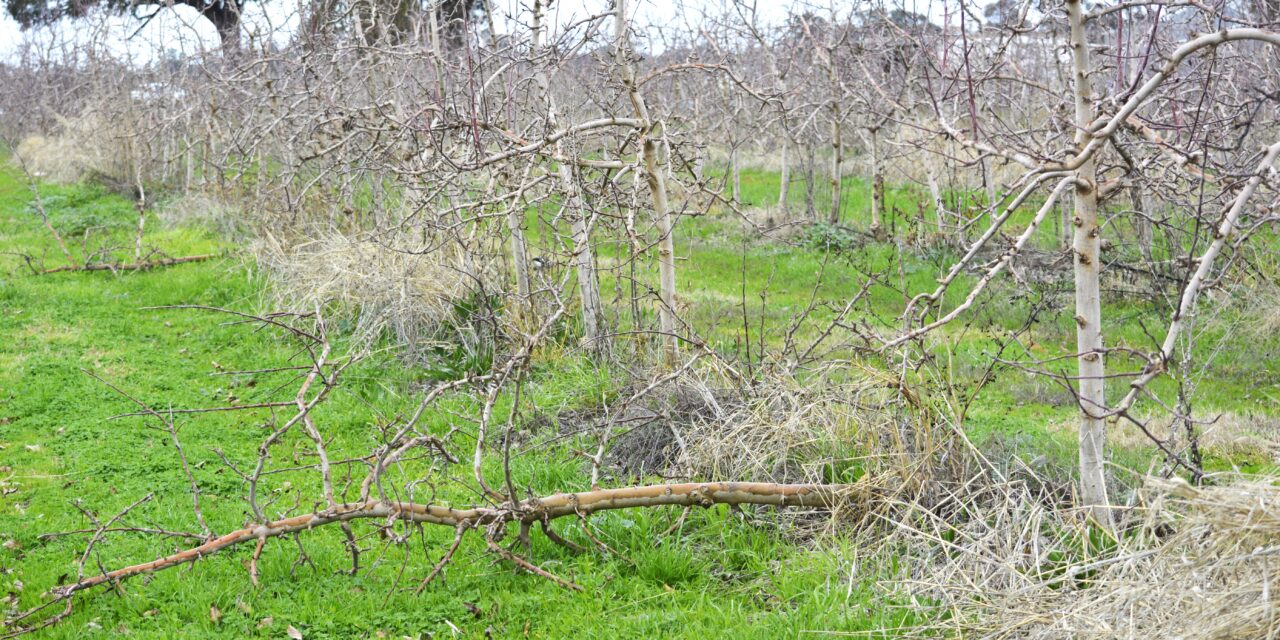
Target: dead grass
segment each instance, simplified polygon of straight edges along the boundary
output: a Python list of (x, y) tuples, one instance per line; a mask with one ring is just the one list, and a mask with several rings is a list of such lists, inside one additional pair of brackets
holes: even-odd
[(52, 182), (69, 183), (78, 181), (84, 174), (88, 160), (82, 157), (75, 141), (69, 137), (53, 136), (49, 137), (34, 135), (24, 139), (19, 143), (16, 152), (24, 161), (35, 178)]
[(88, 178), (96, 179), (115, 184), (133, 185), (137, 163), (130, 137), (134, 125), (123, 114), (108, 118), (103, 110), (87, 107), (81, 114), (57, 118), (58, 126), (56, 131), (26, 137), (18, 144), (17, 153), (36, 178), (46, 181), (72, 183)]
[(1243, 298), (1249, 301), (1245, 308), (1247, 320), (1243, 325), (1250, 335), (1260, 338), (1270, 338), (1280, 332), (1280, 287), (1269, 283), (1257, 287), (1251, 291)]
[(173, 229), (195, 227), (203, 228), (223, 238), (240, 239), (247, 237), (247, 232), (251, 224), (242, 208), (234, 205), (228, 201), (206, 193), (194, 191), (178, 195), (166, 201), (158, 210), (158, 215), (165, 227)]
[(331, 320), (351, 321), (353, 334), (358, 340), (369, 341), (385, 335), (414, 352), (430, 341), (438, 327), (453, 316), (455, 304), (498, 281), (497, 263), (476, 257), (481, 252), (465, 252), (446, 241), (424, 249), (400, 237), (348, 236), (334, 232), (322, 232), (312, 239), (297, 241), (266, 234), (252, 247), (260, 265), (269, 276), (269, 290), (277, 308), (301, 312), (320, 310)]
[[(894, 637), (1057, 638), (1165, 638), (1228, 640), (1280, 637), (1280, 615), (1273, 596), (1280, 582), (1280, 488), (1271, 480), (1233, 474), (1210, 476), (1205, 486), (1194, 487), (1179, 479), (1150, 478), (1128, 495), (1117, 495), (1118, 534), (1099, 529), (1075, 508), (1070, 473), (1053, 480), (1017, 459), (992, 464), (931, 408), (872, 369), (838, 383), (818, 385), (783, 375), (764, 376), (749, 392), (739, 393), (710, 384), (717, 377), (692, 373), (680, 379), (680, 398), (697, 410), (662, 415), (664, 425), (677, 425), (683, 460), (697, 477), (852, 483), (863, 488), (853, 522), (843, 513), (837, 530), (856, 538), (858, 547), (882, 551), (868, 553), (861, 571), (900, 578), (879, 583), (887, 601), (915, 610), (916, 628), (885, 630)], [(1275, 451), (1277, 423), (1270, 418), (1227, 414), (1205, 430), (1203, 446), (1224, 456), (1243, 451)]]
[(920, 560), (904, 586), (918, 602), (934, 602), (934, 623), (919, 633), (988, 638), (1171, 638), (1215, 640), (1272, 638), (1280, 635), (1280, 619), (1274, 601), (1280, 558), (1280, 490), (1270, 481), (1233, 476), (1214, 478), (1215, 486), (1193, 487), (1180, 480), (1149, 479), (1126, 514), (1123, 534), (1116, 539), (1085, 525), (1073, 510), (1048, 505), (1018, 481), (997, 485), (965, 497), (967, 516), (955, 524), (924, 510), (903, 537)]
[(860, 485), (865, 493), (860, 523), (872, 512), (884, 517), (902, 502), (933, 504), (943, 493), (941, 488), (964, 481), (975, 458), (964, 438), (928, 406), (920, 405), (913, 392), (900, 390), (884, 373), (862, 368), (838, 382), (822, 381), (777, 370), (757, 375), (754, 384), (744, 387), (715, 365), (688, 370), (647, 393), (643, 399), (612, 408), (605, 416), (591, 416), (592, 421), (613, 425), (607, 459), (617, 472), (633, 475), (644, 473), (711, 481), (746, 480), (785, 483), (831, 483)]
[[(1207, 414), (1197, 413), (1194, 417), (1201, 452), (1208, 456), (1229, 460), (1261, 459), (1280, 461), (1280, 418), (1264, 414), (1223, 412)], [(1152, 450), (1154, 445), (1148, 437), (1135, 427), (1121, 427), (1108, 431), (1108, 444), (1114, 447), (1131, 450)], [(1158, 416), (1145, 421), (1152, 434), (1179, 447), (1185, 445), (1186, 439), (1181, 423), (1174, 424), (1168, 416)], [(1075, 421), (1053, 422), (1050, 429), (1057, 432), (1074, 434), (1077, 426)]]

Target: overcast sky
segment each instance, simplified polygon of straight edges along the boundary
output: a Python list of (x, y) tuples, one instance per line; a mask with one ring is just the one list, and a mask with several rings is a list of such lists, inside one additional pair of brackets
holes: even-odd
[[(145, 60), (169, 50), (181, 53), (217, 49), (218, 41), (216, 31), (190, 7), (181, 5), (157, 12), (155, 18), (145, 23), (130, 16), (77, 21), (58, 25), (58, 35), (66, 36), (72, 33), (77, 40), (93, 40), (107, 47), (118, 56)], [(719, 13), (729, 4), (726, 0), (632, 0), (637, 27), (683, 27), (697, 23), (704, 12)], [(298, 0), (248, 0), (244, 22), (246, 37), (274, 37), (284, 42), (296, 22)], [(793, 6), (830, 7), (832, 2), (842, 12), (854, 7), (854, 0), (757, 0), (757, 11), (764, 22), (777, 22), (786, 16)], [(609, 0), (559, 0), (552, 5), (552, 25), (566, 25), (591, 14), (603, 12), (610, 5)], [(18, 48), (24, 38), (49, 38), (48, 32), (31, 31), (23, 33), (7, 14), (0, 10), (0, 59), (8, 59)], [(489, 0), (495, 8), (499, 30), (510, 29), (504, 24), (513, 16), (527, 15), (529, 0)], [(922, 5), (943, 0), (918, 0)], [(150, 12), (151, 7), (144, 7), (143, 16)]]

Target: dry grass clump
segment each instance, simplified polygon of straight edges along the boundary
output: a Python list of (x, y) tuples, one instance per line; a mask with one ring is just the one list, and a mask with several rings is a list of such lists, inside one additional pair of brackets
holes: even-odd
[(78, 181), (82, 177), (89, 162), (80, 155), (81, 149), (74, 139), (69, 137), (32, 135), (27, 137), (20, 142), (15, 153), (23, 160), (34, 177), (47, 181), (66, 183)]
[(270, 292), (279, 308), (306, 313), (320, 308), (331, 320), (340, 319), (352, 322), (351, 334), (365, 341), (384, 335), (391, 335), (412, 354), (430, 342), (434, 333), (454, 315), (455, 303), (470, 298), (498, 280), (497, 262), (480, 258), (480, 251), (465, 251), (455, 243), (443, 242), (423, 247), (402, 237), (349, 236), (334, 232), (322, 232), (314, 239), (298, 242), (278, 238), (267, 232), (253, 247), (260, 265), (270, 277)]
[(816, 382), (792, 375), (776, 374), (766, 376), (746, 394), (735, 397), (733, 402), (722, 402), (719, 413), (700, 416), (686, 425), (685, 442), (688, 463), (695, 476), (716, 480), (743, 479), (782, 482), (864, 483), (881, 497), (876, 500), (890, 506), (899, 499), (934, 504), (937, 491), (965, 476), (972, 459), (965, 442), (950, 424), (880, 372), (867, 369), (839, 381)]
[(606, 437), (605, 460), (612, 473), (630, 477), (653, 475), (715, 481), (743, 480), (786, 483), (869, 483), (894, 488), (885, 495), (911, 495), (911, 499), (923, 499), (938, 486), (965, 477), (972, 458), (958, 433), (909, 393), (902, 392), (882, 373), (870, 369), (844, 377), (839, 383), (781, 372), (758, 373), (750, 385), (710, 362), (706, 367), (690, 367), (674, 374), (655, 374), (655, 382), (638, 381), (607, 409), (563, 412), (557, 416), (561, 435), (594, 431)]
[(889, 417), (883, 412), (857, 413), (854, 407), (874, 390), (851, 384), (851, 396), (846, 400), (833, 389), (809, 390), (795, 380), (777, 379), (767, 388), (759, 388), (748, 397), (722, 407), (719, 414), (696, 420), (688, 424), (686, 437), (690, 464), (698, 475), (717, 480), (725, 480), (737, 477), (776, 482), (822, 481), (836, 463), (856, 467), (857, 443), (868, 432), (888, 428)]
[(130, 123), (107, 117), (99, 110), (87, 108), (80, 114), (70, 117), (57, 117), (58, 126), (57, 131), (42, 135), (31, 135), (20, 141), (16, 151), (33, 175), (42, 180), (66, 183), (76, 182), (86, 178), (100, 179), (109, 182), (130, 185), (134, 182), (137, 162), (134, 157), (134, 146), (128, 132), (131, 128)]
[(1263, 457), (1271, 461), (1280, 461), (1280, 418), (1266, 414), (1227, 412), (1216, 416), (1208, 424), (1198, 425), (1197, 429), (1201, 432), (1199, 439), (1203, 449), (1217, 456), (1231, 460), (1241, 460), (1252, 456)]
[(905, 586), (917, 602), (934, 602), (931, 619), (939, 621), (917, 631), (922, 635), (993, 638), (1168, 638), (1218, 640), (1280, 637), (1280, 615), (1274, 597), (1280, 582), (1280, 490), (1271, 481), (1234, 477), (1215, 477), (1215, 486), (1193, 487), (1180, 480), (1149, 479), (1135, 497), (1135, 507), (1124, 515), (1122, 533), (1116, 538), (1087, 525), (1073, 512), (1030, 492), (1022, 482), (995, 483), (956, 499), (961, 511), (944, 516), (921, 509), (902, 537), (916, 563)]
[(1242, 324), (1248, 332), (1255, 337), (1268, 338), (1280, 333), (1280, 286), (1267, 283), (1257, 287), (1238, 299), (1248, 301), (1245, 307), (1245, 314), (1248, 321)]
[[(1193, 416), (1198, 448), (1206, 455), (1229, 460), (1260, 459), (1280, 462), (1280, 418), (1260, 413), (1228, 412), (1206, 414), (1197, 411)], [(1170, 446), (1181, 448), (1188, 444), (1184, 423), (1169, 416), (1153, 416), (1143, 420), (1148, 430)], [(1109, 443), (1116, 448), (1135, 450), (1147, 450), (1156, 447), (1147, 435), (1136, 429), (1116, 429), (1108, 434)], [(1074, 434), (1078, 425), (1074, 420), (1051, 423), (1050, 429), (1066, 434)]]
[(196, 227), (203, 228), (223, 238), (244, 238), (252, 221), (248, 219), (244, 210), (226, 200), (203, 192), (192, 191), (167, 200), (158, 210), (158, 215), (162, 223), (169, 228), (183, 228)]

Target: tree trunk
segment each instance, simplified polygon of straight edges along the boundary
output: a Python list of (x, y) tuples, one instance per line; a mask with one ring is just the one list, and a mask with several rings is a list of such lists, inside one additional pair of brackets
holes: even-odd
[[(527, 252), (527, 244), (524, 231), (524, 218), (523, 197), (516, 197), (513, 202), (507, 216), (507, 224), (511, 239), (511, 253), (516, 280), (519, 303), (522, 309), (529, 304), (530, 286)], [(527, 182), (532, 164), (526, 171), (518, 187), (522, 192)]]
[(1059, 226), (1061, 233), (1057, 239), (1060, 248), (1065, 251), (1071, 249), (1073, 236), (1073, 226), (1071, 223), (1071, 211), (1065, 203), (1060, 203), (1061, 214)]
[(306, 11), (301, 21), (302, 26), (299, 34), (305, 46), (314, 47), (314, 41), (322, 37), (328, 30), (335, 17), (337, 0), (315, 0), (307, 4)]
[(831, 142), (833, 149), (831, 168), (831, 197), (829, 217), (830, 224), (839, 223), (841, 211), (841, 192), (843, 173), (843, 146), (841, 122), (841, 86), (833, 58), (834, 43), (828, 42), (825, 47), (818, 46), (815, 41), (815, 47), (826, 70), (829, 87), (828, 108), (831, 121)]
[[(572, 220), (571, 226), (573, 249), (573, 261), (576, 267), (582, 311), (584, 346), (591, 352), (602, 354), (608, 351), (607, 344), (602, 341), (604, 329), (604, 314), (590, 233), (590, 228), (573, 173), (572, 168), (566, 163), (560, 162), (557, 170), (560, 186), (566, 199), (565, 206)], [(555, 102), (549, 90), (549, 82), (545, 70), (539, 69), (537, 76), (538, 87), (547, 108), (548, 129), (553, 131), (559, 128)], [(535, 0), (533, 15), (533, 31), (532, 48), (536, 51), (541, 48), (542, 36), (542, 14), (544, 6), (541, 0)], [(555, 142), (556, 154), (561, 157), (567, 157), (562, 138)]]
[(779, 184), (779, 196), (777, 202), (777, 206), (781, 209), (785, 209), (787, 205), (787, 201), (790, 178), (789, 153), (789, 145), (785, 136), (782, 141), (780, 177)]
[[(667, 367), (675, 368), (678, 358), (678, 343), (675, 304), (676, 282), (675, 277), (673, 227), (669, 210), (665, 175), (660, 165), (658, 144), (653, 135), (653, 127), (644, 97), (639, 91), (631, 58), (633, 54), (628, 34), (627, 0), (616, 0), (615, 15), (616, 59), (636, 117), (641, 121), (642, 148), (646, 180), (652, 197), (656, 227), (659, 233), (660, 308), (659, 323), (664, 345), (664, 359)], [(735, 145), (732, 158), (735, 176), (735, 202), (738, 197), (738, 191)]]
[(935, 211), (937, 230), (939, 234), (943, 233), (945, 222), (944, 216), (946, 211), (945, 204), (932, 164), (926, 159), (925, 164), (926, 177), (928, 186)]
[(1147, 199), (1141, 187), (1135, 186), (1130, 189), (1133, 208), (1135, 209), (1134, 224), (1135, 239), (1145, 263), (1149, 265), (1153, 263), (1152, 242), (1153, 244), (1152, 224), (1150, 218), (1152, 212)]
[(840, 220), (841, 191), (843, 170), (843, 148), (840, 124), (837, 117), (838, 105), (833, 109), (832, 140), (833, 154), (832, 158), (830, 179), (831, 189), (831, 199), (829, 217), (829, 222), (836, 225)]
[[(1076, 191), (1074, 201), (1073, 238), (1079, 386), (1080, 417), (1079, 432), (1080, 498), (1098, 523), (1109, 528), (1112, 522), (1109, 504), (1105, 466), (1105, 422), (1103, 416), (1106, 411), (1104, 358), (1100, 298), (1101, 240), (1098, 216), (1095, 161), (1091, 158), (1076, 170)], [(1067, 0), (1073, 68), (1077, 149), (1083, 149), (1089, 140), (1088, 128), (1094, 118), (1089, 53), (1081, 0)]]
[(414, 3), (409, 0), (395, 0), (389, 8), (390, 12), (387, 29), (390, 40), (396, 44), (404, 43), (412, 31), (412, 11)]
[(362, 34), (364, 43), (368, 46), (381, 45), (396, 45), (405, 42), (411, 34), (413, 26), (412, 19), (413, 3), (409, 0), (362, 0), (355, 5), (354, 14), (359, 20), (358, 28)]
[(806, 181), (805, 179), (806, 190), (805, 194), (806, 212), (807, 217), (811, 220), (817, 220), (816, 199), (816, 186), (815, 182), (817, 178), (816, 173), (816, 148), (811, 144), (806, 145), (807, 155), (805, 167)]
[[(578, 210), (578, 214), (573, 216), (572, 231), (573, 247), (582, 307), (583, 329), (583, 342), (588, 351), (598, 354), (608, 353), (607, 345), (602, 341), (604, 330), (604, 314), (588, 222), (583, 214), (583, 208), (579, 205), (579, 197), (576, 193), (570, 197), (572, 205)], [(560, 177), (562, 184), (574, 184), (568, 167), (562, 164), (560, 168)]]
[(731, 145), (729, 159), (729, 163), (732, 197), (734, 204), (741, 204), (740, 172), (738, 158), (738, 144)]
[(435, 14), (448, 46), (453, 49), (461, 48), (466, 34), (466, 28), (471, 12), (478, 6), (488, 9), (488, 3), (478, 5), (478, 0), (441, 0), (437, 6)]
[(984, 159), (981, 163), (983, 174), (984, 185), (986, 189), (988, 201), (987, 202), (987, 208), (993, 216), (996, 215), (996, 205), (998, 197), (994, 176), (991, 167), (991, 163)]
[(871, 217), (871, 230), (875, 238), (879, 241), (885, 240), (884, 228), (882, 219), (884, 203), (884, 185), (879, 154), (879, 127), (872, 127), (870, 131), (871, 170), (872, 178)]
[(138, 214), (138, 218), (135, 238), (134, 257), (135, 262), (142, 262), (143, 237), (145, 230), (147, 205), (145, 187), (139, 170), (136, 175), (136, 187), (137, 199), (135, 205)]

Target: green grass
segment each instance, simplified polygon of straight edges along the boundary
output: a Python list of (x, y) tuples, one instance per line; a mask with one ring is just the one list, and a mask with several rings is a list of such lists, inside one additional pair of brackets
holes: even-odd
[[(826, 307), (840, 307), (871, 273), (886, 275), (884, 284), (870, 288), (869, 301), (854, 318), (891, 321), (902, 311), (908, 296), (931, 290), (957, 256), (948, 250), (900, 250), (895, 243), (871, 243), (847, 252), (823, 252), (797, 236), (789, 243), (764, 240), (743, 231), (735, 216), (717, 213), (682, 220), (677, 230), (678, 291), (691, 302), (685, 317), (718, 350), (745, 358), (746, 324), (756, 342), (763, 326), (775, 349), (781, 333), (814, 296), (820, 307), (796, 335), (811, 337), (832, 316)], [(1069, 393), (1047, 378), (1006, 366), (997, 368), (995, 378), (983, 389), (966, 413), (965, 430), (979, 444), (1031, 458), (1048, 457), (1055, 466), (1069, 471), (1076, 457), (1075, 402)], [(1239, 308), (1225, 311), (1217, 322), (1198, 325), (1195, 362), (1208, 365), (1196, 372), (1195, 409), (1198, 417), (1227, 413), (1279, 417), (1280, 379), (1280, 336), (1246, 336), (1239, 329), (1250, 320)], [(946, 377), (962, 390), (971, 388), (994, 356), (1030, 314), (1036, 296), (1022, 296), (1006, 277), (993, 283), (969, 313), (936, 333), (930, 342)], [(1034, 294), (1054, 298), (1025, 335), (1000, 354), (1007, 360), (1051, 360), (1076, 352), (1069, 272), (1061, 294), (1039, 285)], [(1164, 300), (1110, 296), (1103, 299), (1106, 344), (1151, 353), (1167, 328), (1170, 310)], [(1151, 469), (1158, 452), (1154, 445), (1131, 444), (1113, 448), (1112, 461), (1127, 483)], [(869, 228), (869, 188), (864, 179), (846, 177), (842, 224), (861, 230)], [(754, 169), (741, 170), (743, 204), (771, 206), (777, 202), (778, 173)], [(927, 198), (917, 186), (886, 186), (887, 208), (909, 217), (936, 219)], [(1204, 463), (1209, 471), (1239, 467), (1254, 472), (1275, 467), (1267, 452), (1228, 458), (1209, 450)], [(1141, 370), (1144, 362), (1117, 352), (1107, 360), (1110, 372)], [(963, 300), (973, 279), (963, 275), (943, 300), (944, 312)], [(1166, 375), (1149, 387), (1171, 406), (1176, 400), (1177, 384)], [(1053, 227), (1046, 222), (1032, 243), (1044, 251), (1059, 250)], [(1024, 229), (1039, 204), (1033, 200), (1010, 217), (1008, 229)], [(788, 198), (793, 214), (804, 217), (803, 184), (793, 184)], [(1072, 375), (1075, 363), (1069, 359), (1045, 367), (1054, 374)], [(1124, 380), (1109, 383), (1108, 396), (1116, 401), (1128, 390)], [(983, 204), (984, 196), (950, 193), (947, 200)], [(1115, 217), (1107, 233), (1132, 235)], [(1156, 260), (1169, 256), (1157, 233)], [(1253, 241), (1280, 245), (1273, 235), (1265, 234)], [(650, 283), (654, 282), (652, 262), (645, 262)], [(1121, 423), (1113, 428), (1135, 430), (1133, 426)]]
[[(913, 622), (875, 587), (886, 574), (849, 574), (866, 552), (838, 536), (804, 545), (772, 514), (749, 524), (719, 508), (693, 513), (675, 535), (659, 535), (674, 523), (679, 510), (610, 512), (593, 518), (598, 533), (617, 553), (572, 554), (535, 535), (534, 561), (586, 588), (580, 595), (493, 561), (474, 535), (462, 548), (443, 581), (414, 596), (412, 590), (451, 541), (452, 531), (428, 529), (421, 543), (385, 549), (371, 539), (361, 575), (349, 576), (340, 532), (317, 530), (303, 537), (310, 564), (294, 566), (300, 552), (291, 540), (272, 541), (263, 557), (261, 588), (251, 587), (245, 566), (251, 550), (239, 549), (123, 586), (123, 594), (99, 592), (78, 602), (76, 613), (42, 637), (103, 637), (125, 632), (137, 637), (280, 637), (290, 624), (310, 638), (449, 636), (455, 626), (471, 637), (675, 637), (795, 637), (806, 631), (852, 632), (894, 628)], [(158, 407), (197, 407), (265, 399), (291, 375), (225, 376), (215, 372), (292, 364), (297, 345), (215, 314), (145, 307), (191, 303), (250, 310), (262, 307), (263, 283), (253, 266), (208, 232), (151, 225), (145, 244), (173, 255), (228, 251), (228, 258), (147, 272), (28, 275), (19, 257), (0, 257), (0, 539), (0, 590), (14, 592), (23, 608), (40, 602), (43, 591), (73, 575), (83, 537), (40, 540), (37, 534), (91, 526), (74, 504), (106, 518), (148, 493), (155, 495), (130, 517), (138, 525), (195, 531), (187, 485), (167, 436), (140, 418), (110, 419), (134, 407), (84, 372), (89, 370)], [(745, 358), (743, 313), (756, 341), (762, 326), (768, 347), (814, 295), (821, 306), (797, 334), (809, 339), (871, 272), (893, 275), (873, 290), (857, 317), (891, 319), (901, 310), (905, 295), (930, 289), (951, 255), (902, 252), (891, 242), (842, 253), (751, 237), (731, 216), (714, 213), (680, 220), (677, 235), (679, 291), (697, 333), (724, 353)], [(969, 408), (965, 428), (984, 447), (1069, 469), (1074, 456), (1071, 398), (1030, 375), (1005, 367)], [(409, 411), (434, 373), (380, 352), (352, 367), (340, 391), (316, 411), (335, 459), (367, 453), (377, 443), (378, 427)], [(178, 421), (212, 527), (223, 533), (247, 521), (243, 484), (216, 458), (215, 448), (240, 465), (252, 460), (265, 432), (263, 414), (225, 413)], [(995, 350), (1033, 304), (996, 284), (970, 316), (938, 335), (934, 370), (962, 391), (972, 386)], [(1200, 400), (1211, 411), (1275, 413), (1280, 339), (1227, 340), (1202, 381)], [(41, 186), (52, 221), (78, 255), (107, 246), (118, 258), (131, 255), (132, 203), (95, 186)], [(618, 391), (610, 373), (553, 347), (537, 362), (521, 403), (528, 429), (564, 408), (589, 408)], [(0, 252), (21, 252), (56, 266), (62, 258), (30, 207), (31, 195), (11, 166), (0, 168)], [(535, 494), (582, 488), (585, 465), (567, 452), (582, 442), (564, 442), (514, 461), (515, 480)], [(1109, 300), (1108, 343), (1150, 348), (1144, 327), (1162, 332), (1166, 311), (1150, 301)], [(1072, 352), (1070, 304), (1061, 302), (1043, 314), (1012, 358), (1047, 358)], [(144, 561), (176, 550), (175, 542), (118, 535), (100, 544), (88, 567)], [(272, 477), (268, 487), (284, 506), (318, 494), (314, 474), (288, 473)], [(423, 423), (441, 434), (477, 410), (474, 401), (461, 394), (446, 398)], [(743, 199), (752, 204), (776, 201), (777, 176), (764, 171), (743, 172)], [(607, 296), (623, 294), (625, 248), (604, 244), (599, 256), (614, 265), (601, 281)], [(273, 450), (275, 464), (310, 464), (309, 442), (292, 437)], [(865, 227), (866, 185), (852, 178), (846, 188), (849, 225)], [(1117, 466), (1142, 471), (1153, 460), (1150, 446), (1114, 451)], [(914, 215), (919, 190), (893, 187), (889, 204)], [(466, 504), (475, 498), (457, 481), (440, 499)], [(1230, 330), (1209, 325), (1201, 349), (1213, 348)], [(1210, 459), (1210, 465), (1260, 467), (1268, 460)], [(577, 522), (557, 524), (568, 538), (589, 545)], [(641, 280), (653, 283), (655, 267), (649, 257), (637, 264)], [(511, 412), (512, 399), (503, 399), (497, 413)], [(1164, 381), (1154, 388), (1166, 397), (1173, 389)], [(652, 308), (644, 308), (641, 323), (653, 323)], [(448, 471), (460, 481), (469, 472), (456, 467)], [(1112, 370), (1134, 365), (1116, 357)], [(962, 286), (946, 302), (959, 303)]]
[[(900, 627), (905, 615), (877, 595), (871, 575), (848, 576), (861, 551), (835, 537), (814, 548), (800, 543), (772, 514), (748, 524), (721, 508), (693, 513), (675, 535), (660, 536), (679, 516), (677, 508), (607, 513), (593, 518), (596, 534), (618, 552), (572, 554), (535, 535), (534, 561), (586, 588), (577, 594), (495, 562), (473, 535), (440, 581), (417, 596), (411, 592), (448, 545), (453, 531), (428, 528), (421, 543), (387, 549), (371, 538), (359, 576), (340, 573), (350, 565), (338, 531), (317, 530), (302, 537), (310, 563), (295, 567), (300, 551), (290, 539), (272, 541), (262, 558), (262, 587), (252, 588), (246, 568), (251, 549), (237, 549), (82, 599), (68, 619), (38, 637), (281, 637), (290, 625), (312, 638), (451, 636), (454, 626), (470, 637), (795, 637), (803, 631), (853, 631)], [(204, 311), (145, 309), (161, 305), (198, 304), (240, 309), (260, 308), (263, 283), (251, 264), (234, 257), (146, 272), (30, 275), (19, 258), (5, 256), (0, 275), (0, 501), (0, 590), (13, 593), (22, 609), (40, 603), (46, 589), (74, 578), (83, 536), (41, 540), (38, 534), (93, 526), (77, 507), (106, 518), (148, 494), (154, 497), (130, 512), (131, 524), (186, 531), (197, 531), (186, 480), (165, 434), (140, 418), (111, 419), (135, 407), (86, 373), (91, 371), (159, 409), (259, 401), (290, 381), (288, 373), (263, 376), (212, 375), (224, 371), (290, 364), (296, 344)], [(376, 428), (411, 408), (429, 375), (382, 352), (355, 365), (340, 391), (314, 413), (329, 435), (332, 458), (367, 453), (375, 444)], [(242, 465), (252, 460), (264, 432), (265, 414), (215, 413), (177, 421), (201, 491), (203, 510), (214, 530), (225, 533), (246, 523), (245, 486), (216, 458), (215, 449)], [(82, 246), (114, 248), (114, 256), (129, 256), (135, 213), (130, 202), (94, 186), (41, 186), (52, 220), (82, 260)], [(613, 391), (608, 374), (581, 360), (538, 361), (523, 402), (545, 414), (592, 403)], [(56, 267), (62, 258), (30, 208), (30, 195), (17, 173), (6, 164), (0, 172), (0, 251), (26, 253)], [(518, 483), (537, 493), (582, 487), (584, 466), (566, 453), (563, 448), (521, 458), (512, 469)], [(178, 541), (113, 535), (97, 546), (87, 570), (148, 560), (177, 550)], [(203, 231), (165, 229), (154, 223), (144, 242), (173, 256), (230, 249)], [(297, 473), (273, 476), (265, 489), (281, 498), (268, 512), (276, 516), (301, 496), (317, 496), (314, 478)], [(462, 396), (448, 398), (424, 423), (442, 433), (475, 404)], [(310, 463), (306, 440), (291, 438), (272, 451), (275, 464)], [(589, 545), (576, 522), (556, 524), (570, 538)], [(458, 490), (440, 498), (462, 504), (473, 497)], [(366, 523), (356, 533), (374, 532)]]

